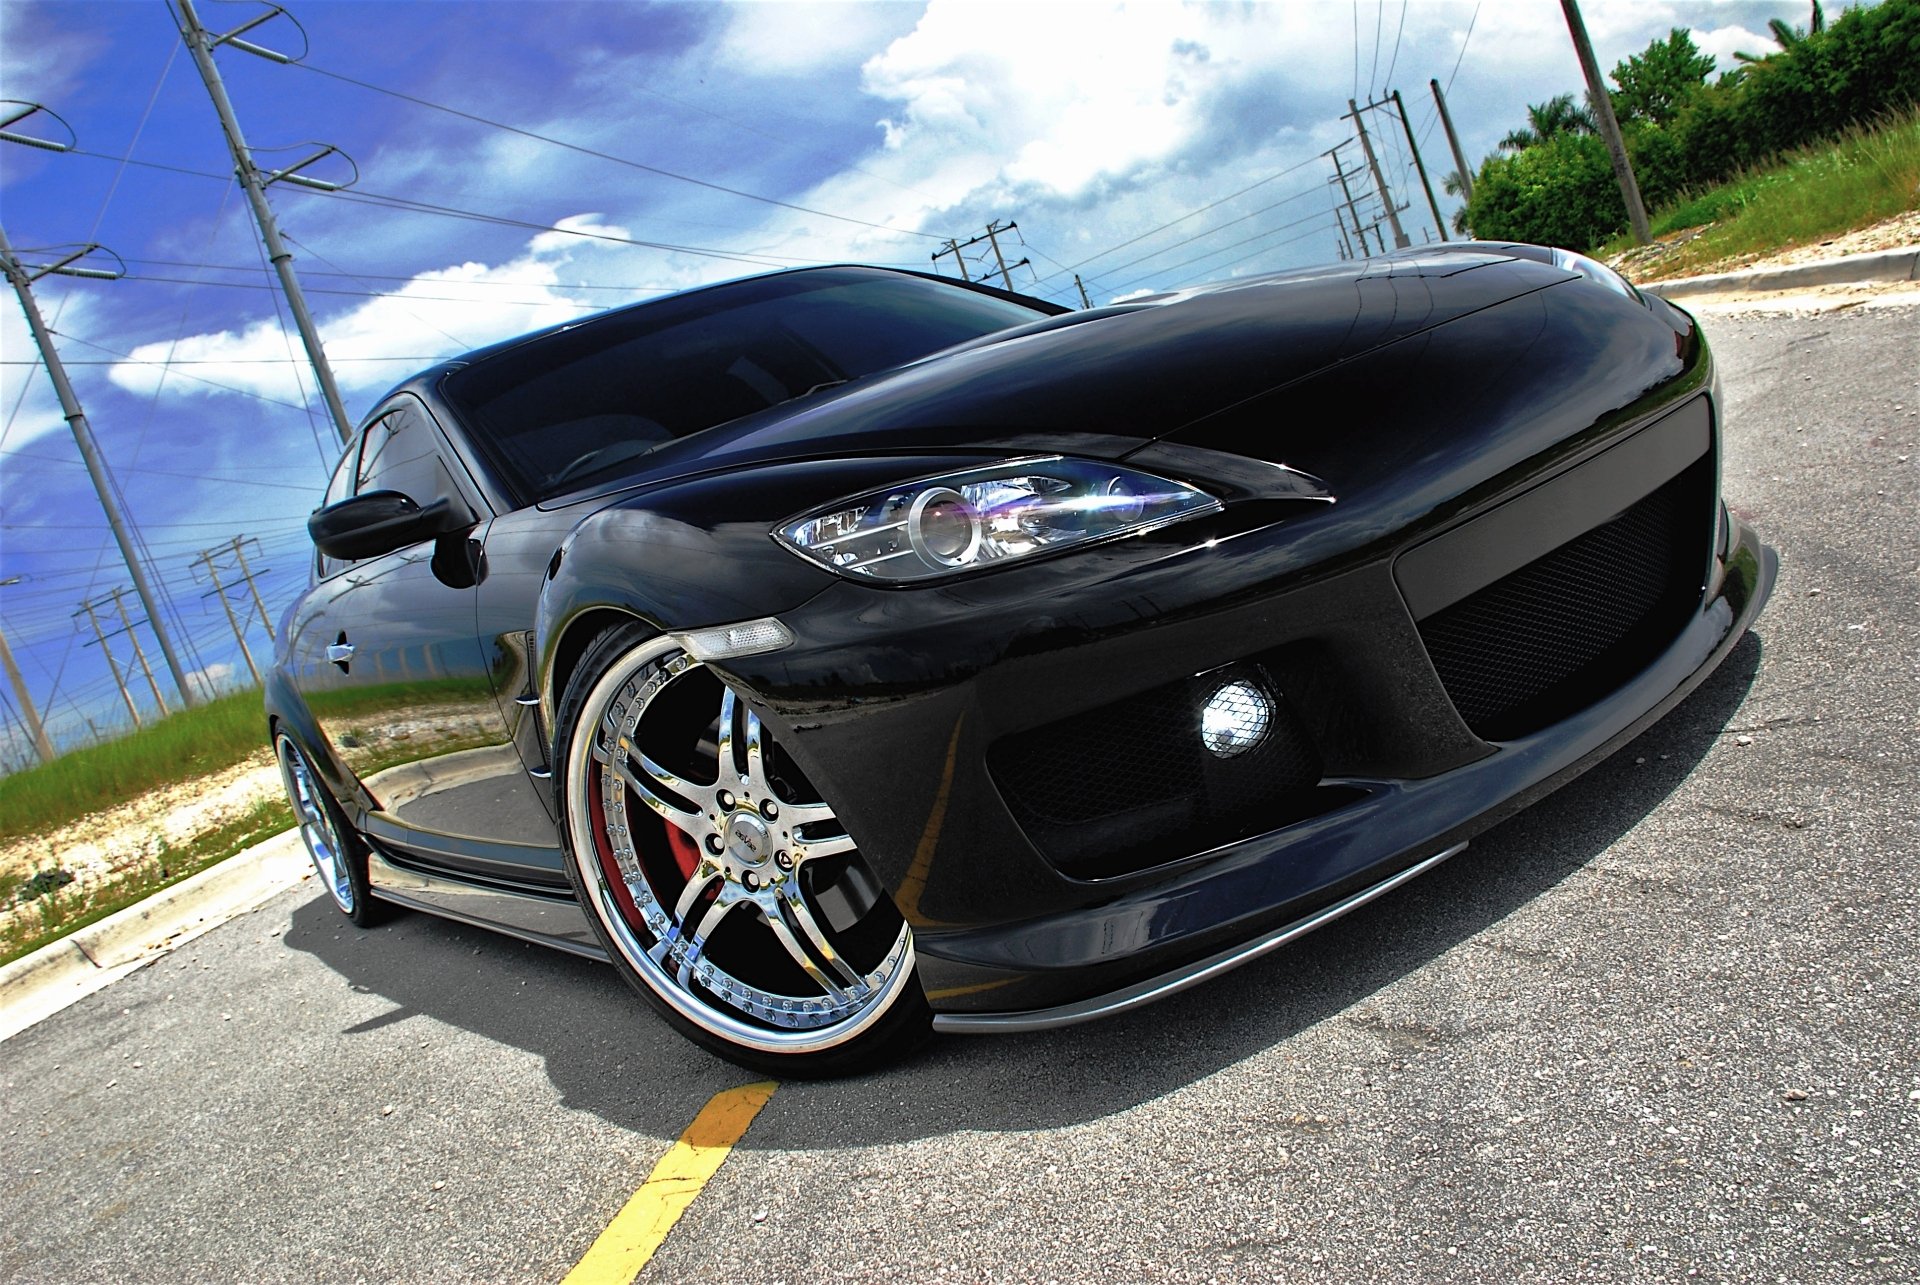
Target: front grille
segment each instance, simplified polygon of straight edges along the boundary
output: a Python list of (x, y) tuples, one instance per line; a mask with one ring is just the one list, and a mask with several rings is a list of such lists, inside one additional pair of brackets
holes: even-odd
[[(1041, 851), (1065, 873), (1081, 878), (1104, 877), (1145, 869), (1313, 815), (1330, 805), (1318, 788), (1322, 764), (1316, 747), (1267, 673), (1256, 664), (1238, 664), (1177, 682), (996, 742), (988, 752), (988, 766), (1013, 815)], [(1256, 684), (1273, 704), (1272, 718), (1260, 742), (1233, 757), (1222, 757), (1204, 748), (1201, 712), (1214, 693), (1235, 680)]]
[(1711, 459), (1692, 466), (1614, 518), (1418, 623), (1419, 631), (1447, 693), (1472, 731), (1488, 740), (1510, 739), (1537, 731), (1607, 695), (1650, 663), (1674, 638), (1699, 600), (1711, 533)]

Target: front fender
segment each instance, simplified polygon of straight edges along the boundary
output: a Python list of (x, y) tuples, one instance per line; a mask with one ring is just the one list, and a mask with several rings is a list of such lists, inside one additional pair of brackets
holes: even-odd
[(707, 475), (632, 494), (577, 521), (552, 552), (539, 595), (535, 621), (536, 686), (550, 715), (592, 637), (625, 620), (638, 619), (660, 632), (687, 630), (792, 612), (837, 582), (836, 577), (777, 544), (771, 531), (795, 515), (846, 497), (911, 479), (981, 464), (979, 453), (941, 453), (791, 461), (733, 473)]

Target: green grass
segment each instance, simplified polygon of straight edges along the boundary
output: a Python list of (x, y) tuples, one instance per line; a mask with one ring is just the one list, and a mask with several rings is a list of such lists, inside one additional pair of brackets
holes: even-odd
[(262, 800), (246, 814), (200, 835), (181, 849), (162, 843), (160, 852), (140, 864), (80, 889), (75, 885), (48, 887), (58, 881), (48, 876), (38, 880), (47, 889), (36, 894), (29, 887), (35, 876), (9, 877), (3, 898), (25, 908), (0, 927), (0, 964), (4, 964), (112, 914), (288, 828), (293, 823), (289, 805), (281, 798)]
[(0, 840), (41, 832), (150, 790), (230, 767), (268, 747), (260, 692), (252, 689), (172, 714), (115, 741), (68, 752), (55, 760), (0, 778)]
[[(1656, 239), (1701, 226), (1707, 229), (1694, 238), (1628, 270), (1636, 280), (1653, 280), (1736, 266), (1751, 259), (1801, 245), (1814, 244), (1920, 207), (1920, 111), (1913, 111), (1878, 128), (1852, 130), (1834, 142), (1797, 151), (1775, 165), (1684, 200), (1658, 212), (1651, 222)], [(1622, 236), (1601, 249), (1602, 258), (1632, 248), (1631, 238)]]

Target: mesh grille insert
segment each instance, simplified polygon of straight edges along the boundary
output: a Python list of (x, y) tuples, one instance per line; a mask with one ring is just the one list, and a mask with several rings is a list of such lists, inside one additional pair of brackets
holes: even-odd
[(1420, 633), (1445, 689), (1471, 730), (1487, 740), (1509, 739), (1536, 731), (1605, 696), (1649, 663), (1672, 640), (1699, 599), (1710, 536), (1711, 459), (1693, 465), (1618, 516), (1418, 623)]

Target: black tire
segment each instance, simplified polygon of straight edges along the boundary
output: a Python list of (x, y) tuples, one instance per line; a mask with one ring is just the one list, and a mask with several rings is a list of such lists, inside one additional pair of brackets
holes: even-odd
[(389, 908), (371, 895), (367, 866), (368, 848), (358, 832), (353, 829), (304, 750), (286, 731), (276, 731), (275, 747), (296, 826), (315, 869), (317, 879), (335, 905), (350, 922), (364, 929), (386, 920)]
[(748, 1068), (788, 1078), (850, 1074), (896, 1059), (928, 1037), (931, 1015), (916, 975), (911, 932), (827, 804), (719, 676), (673, 642), (636, 623), (609, 631), (589, 646), (558, 705), (555, 754), (569, 877), (616, 970), (676, 1029), (705, 1048)]

